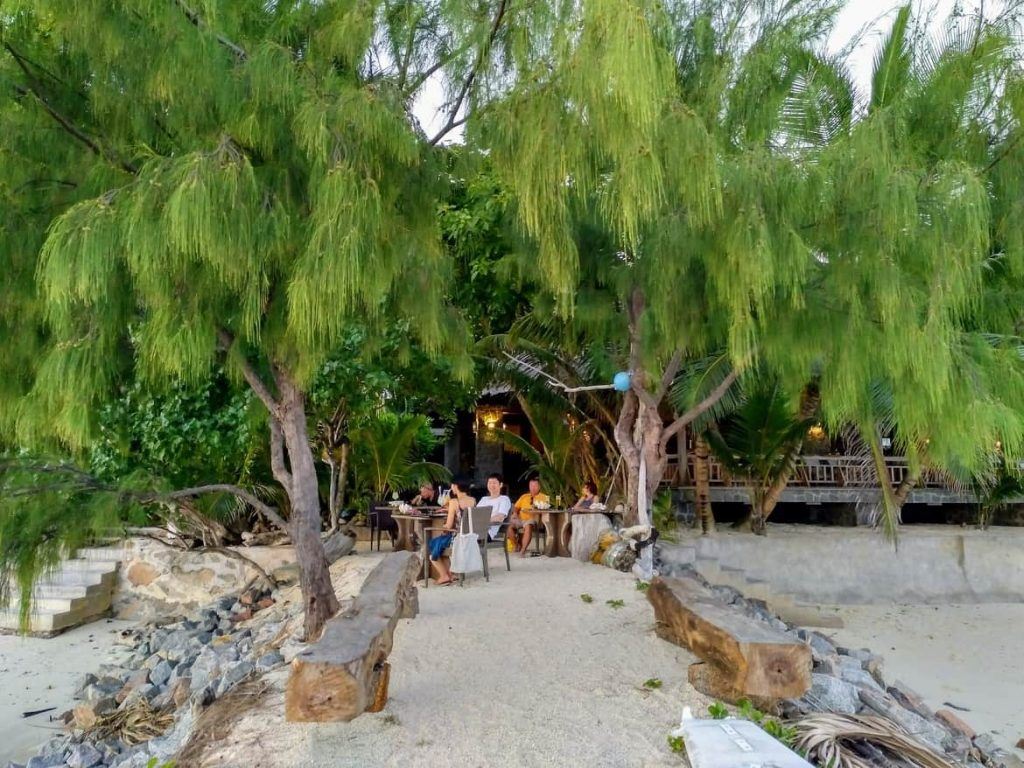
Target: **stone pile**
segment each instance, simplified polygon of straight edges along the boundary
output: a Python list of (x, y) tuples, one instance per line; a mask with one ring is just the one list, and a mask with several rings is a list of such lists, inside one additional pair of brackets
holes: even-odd
[[(989, 734), (978, 734), (949, 708), (932, 711), (912, 688), (898, 681), (888, 684), (883, 675), (883, 658), (866, 649), (851, 649), (836, 645), (824, 635), (786, 623), (767, 609), (762, 601), (747, 599), (737, 590), (727, 586), (709, 584), (688, 566), (670, 566), (661, 570), (665, 576), (669, 570), (703, 581), (724, 604), (731, 605), (746, 615), (769, 624), (775, 629), (795, 637), (809, 645), (813, 661), (811, 689), (801, 698), (782, 702), (781, 709), (785, 717), (797, 717), (817, 712), (883, 716), (895, 723), (922, 743), (956, 763), (972, 768), (1024, 768), (1024, 761), (998, 746)], [(879, 765), (894, 765), (890, 760)]]
[[(248, 590), (237, 596), (223, 597), (182, 621), (123, 632), (122, 641), (134, 649), (123, 664), (102, 666), (99, 675), (86, 675), (76, 697), (81, 702), (63, 716), (71, 733), (51, 740), (23, 768), (140, 768), (156, 757), (156, 765), (164, 765), (186, 744), (201, 711), (243, 681), (286, 663), (279, 649), (289, 633), (286, 626), (294, 611), (265, 611), (276, 603), (270, 593)], [(102, 726), (113, 714), (133, 708), (157, 715), (159, 721), (171, 724), (162, 734), (132, 746), (115, 738), (101, 738)], [(6, 768), (22, 768), (11, 762)]]

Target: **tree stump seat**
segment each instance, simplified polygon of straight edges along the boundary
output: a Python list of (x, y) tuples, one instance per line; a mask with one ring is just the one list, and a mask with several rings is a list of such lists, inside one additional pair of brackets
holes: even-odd
[(757, 704), (800, 697), (810, 688), (812, 661), (809, 646), (715, 599), (712, 593), (695, 580), (655, 577), (647, 591), (648, 598), (655, 610), (658, 636), (670, 642), (687, 648), (706, 663), (691, 666), (689, 677), (691, 683), (704, 693), (734, 703), (741, 698), (749, 698)]
[(371, 572), (350, 608), (327, 621), (321, 637), (293, 660), (285, 698), (286, 720), (292, 722), (316, 722), (349, 721), (366, 711), (380, 711), (386, 702), (389, 673), (387, 658), (393, 646), (393, 634), (399, 618), (413, 618), (418, 612), (418, 600), (415, 581), (419, 568), (419, 557), (415, 552), (400, 551), (387, 554)]

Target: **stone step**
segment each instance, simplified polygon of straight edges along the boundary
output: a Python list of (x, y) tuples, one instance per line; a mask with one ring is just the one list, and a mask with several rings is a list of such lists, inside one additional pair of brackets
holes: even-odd
[[(51, 636), (83, 624), (102, 618), (107, 611), (93, 612), (84, 611), (57, 613), (33, 612), (30, 616), (27, 631), (29, 635), (44, 636)], [(0, 611), (0, 633), (10, 633), (21, 632), (20, 617), (17, 611)]]
[(658, 555), (662, 562), (669, 565), (680, 566), (690, 566), (694, 565), (697, 555), (695, 546), (689, 545), (680, 545), (676, 544), (659, 547)]
[(794, 603), (792, 607), (788, 607), (783, 611), (776, 611), (783, 620), (799, 626), (837, 629), (845, 626), (842, 618), (837, 614), (825, 611), (816, 606), (799, 603)]
[(714, 583), (731, 587), (742, 593), (747, 585), (747, 581), (744, 570), (727, 566), (721, 566), (719, 574), (717, 579)]
[(770, 584), (766, 580), (747, 578), (745, 585), (739, 588), (746, 598), (763, 601), (765, 603), (770, 605), (774, 597)]
[(92, 562), (115, 563), (119, 563), (125, 561), (125, 548), (122, 544), (118, 546), (98, 547), (84, 548), (78, 549), (75, 554), (75, 558), (79, 560), (84, 560)]
[[(33, 596), (31, 602), (32, 612), (45, 613), (57, 613), (80, 612), (84, 610), (94, 609), (98, 612), (102, 612), (111, 606), (111, 592), (107, 591), (74, 597), (41, 597)], [(20, 599), (13, 597), (10, 603), (11, 610), (17, 610), (21, 603)]]
[(721, 573), (721, 567), (716, 559), (698, 556), (695, 560), (694, 564), (695, 568), (700, 575), (709, 582), (714, 584)]
[(59, 570), (45, 575), (36, 582), (36, 587), (48, 586), (97, 586), (101, 585), (112, 589), (116, 584), (118, 575), (116, 571), (105, 572), (93, 571), (67, 571)]
[(117, 571), (120, 561), (92, 560), (81, 558), (74, 558), (61, 561), (60, 570), (64, 572), (86, 572), (105, 573)]

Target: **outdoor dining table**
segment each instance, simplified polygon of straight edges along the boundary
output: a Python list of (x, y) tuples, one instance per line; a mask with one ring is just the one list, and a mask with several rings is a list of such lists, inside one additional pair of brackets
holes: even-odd
[(405, 513), (394, 510), (391, 515), (398, 525), (398, 535), (395, 545), (395, 550), (405, 550), (414, 551), (418, 548), (414, 545), (414, 533), (420, 540), (421, 544), (426, 541), (425, 528), (439, 520), (443, 521), (447, 514), (441, 507), (421, 507), (412, 512)]
[(570, 557), (569, 545), (571, 513), (571, 509), (533, 509), (532, 514), (539, 513), (546, 532), (546, 540), (544, 554), (548, 557)]

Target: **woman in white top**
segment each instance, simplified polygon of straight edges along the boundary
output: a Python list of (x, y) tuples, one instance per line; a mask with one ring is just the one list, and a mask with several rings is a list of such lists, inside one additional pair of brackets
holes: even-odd
[(501, 523), (505, 521), (511, 510), (512, 505), (508, 496), (502, 493), (503, 485), (503, 480), (500, 474), (495, 473), (488, 476), (487, 487), (488, 495), (478, 501), (478, 507), (491, 507), (490, 521), (492, 524), (489, 529), (488, 534), (489, 539), (493, 540), (498, 534)]

